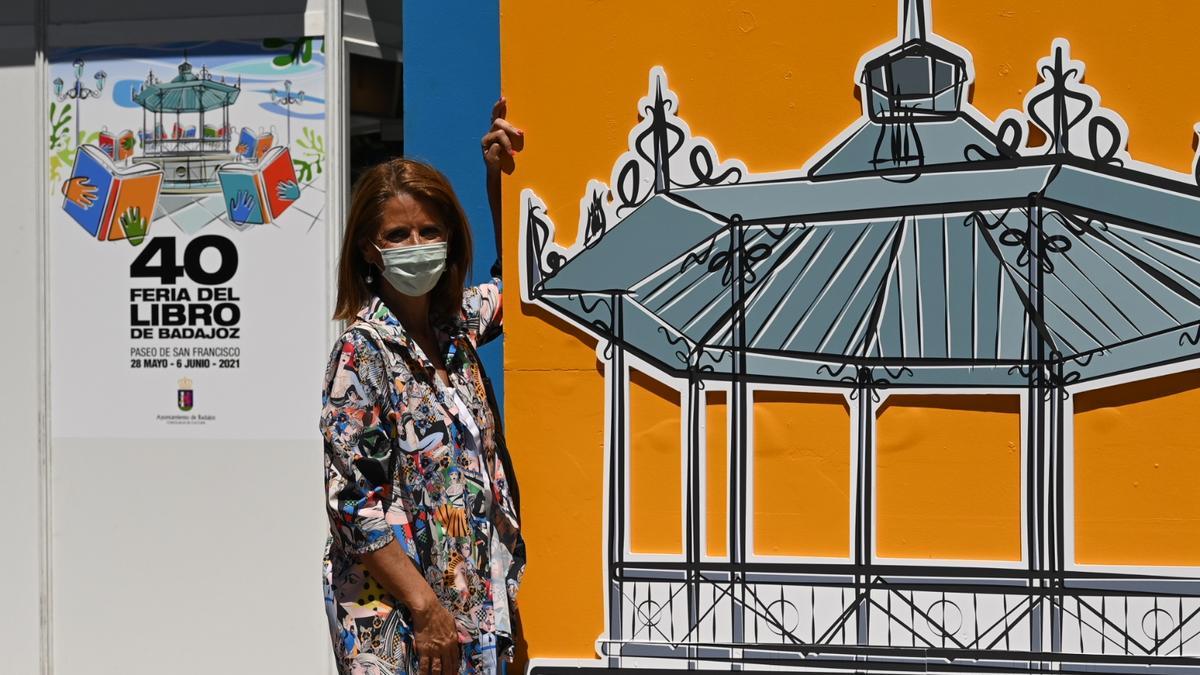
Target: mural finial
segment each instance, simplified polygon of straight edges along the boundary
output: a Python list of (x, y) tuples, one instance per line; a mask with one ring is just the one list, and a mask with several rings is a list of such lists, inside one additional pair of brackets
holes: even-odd
[(928, 0), (900, 0), (900, 21), (899, 32), (901, 41), (905, 43), (916, 40), (925, 40), (927, 35), (926, 4)]
[(523, 232), (526, 270), (522, 289), (523, 297), (532, 298), (540, 294), (544, 283), (579, 252), (596, 247), (606, 235), (620, 225), (625, 215), (638, 209), (655, 195), (677, 190), (738, 183), (746, 173), (745, 164), (737, 160), (720, 160), (711, 142), (693, 134), (685, 121), (679, 117), (679, 97), (670, 87), (667, 74), (660, 65), (650, 69), (647, 88), (637, 103), (638, 122), (628, 133), (628, 148), (614, 164), (609, 184), (594, 179), (589, 182), (579, 205), (578, 237), (575, 244), (564, 248), (554, 242), (555, 227), (544, 202), (530, 189), (522, 192), (521, 217), (525, 224)]
[(668, 146), (666, 112), (667, 105), (663, 93), (663, 84), (662, 77), (655, 77), (655, 99), (652, 111), (654, 181), (654, 189), (657, 194), (669, 191), (671, 184), (669, 166), (669, 159), (670, 151)]
[(1071, 56), (1070, 42), (1063, 38), (1057, 38), (1052, 42), (1051, 54), (1038, 60), (1037, 69), (1042, 81), (1030, 91), (1025, 100), (1026, 117), (1043, 131), (1048, 141), (1042, 147), (1031, 149), (1046, 154), (1068, 154), (1086, 157), (1106, 163), (1119, 163), (1128, 159), (1128, 128), (1120, 115), (1102, 106), (1099, 92), (1084, 83), (1085, 64)]

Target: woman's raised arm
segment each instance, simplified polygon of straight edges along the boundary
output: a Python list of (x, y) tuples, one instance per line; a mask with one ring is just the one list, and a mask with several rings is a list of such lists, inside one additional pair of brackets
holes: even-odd
[(496, 264), (493, 268), (493, 276), (499, 277), (501, 272), (498, 267), (502, 258), (502, 234), (501, 229), (502, 219), (501, 172), (511, 174), (515, 169), (515, 155), (524, 149), (525, 136), (522, 130), (512, 125), (507, 119), (507, 100), (503, 96), (494, 104), (491, 115), (491, 125), (488, 132), (480, 139), (485, 163), (487, 167), (487, 190), (492, 219), (496, 250)]

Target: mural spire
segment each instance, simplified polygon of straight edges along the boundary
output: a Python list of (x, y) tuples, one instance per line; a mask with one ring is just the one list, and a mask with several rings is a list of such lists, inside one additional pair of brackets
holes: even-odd
[(927, 38), (927, 29), (926, 4), (929, 0), (899, 0), (900, 4), (899, 29), (899, 35), (903, 44), (915, 40), (924, 42)]
[(656, 194), (669, 191), (671, 185), (669, 167), (670, 149), (668, 145), (666, 111), (667, 106), (663, 94), (662, 76), (655, 78), (655, 99), (652, 111), (654, 182)]

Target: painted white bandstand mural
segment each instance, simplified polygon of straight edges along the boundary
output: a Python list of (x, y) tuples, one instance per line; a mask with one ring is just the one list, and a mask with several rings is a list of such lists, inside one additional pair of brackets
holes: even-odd
[[(1071, 506), (1073, 396), (1084, 390), (1196, 367), (1200, 340), (1200, 192), (1195, 178), (1136, 161), (1127, 152), (1128, 127), (1115, 112), (1105, 109), (1064, 38), (1036, 65), (1041, 81), (1026, 97), (1023, 108), (990, 121), (965, 100), (974, 75), (969, 53), (929, 32), (929, 0), (900, 0), (898, 37), (859, 62), (863, 116), (798, 171), (753, 176), (741, 162), (719, 160), (713, 144), (690, 133), (662, 68), (652, 69), (635, 128), (607, 183), (590, 181), (580, 207), (579, 242), (559, 247), (547, 207), (531, 189), (522, 193), (522, 296), (595, 336), (608, 383), (606, 494), (606, 630), (597, 642), (602, 667), (785, 668), (897, 672), (1200, 672), (1200, 570), (1170, 568), (1099, 568), (1074, 563)], [(1022, 558), (1018, 563), (885, 560), (875, 554), (874, 458), (876, 413), (889, 392), (1016, 393), (1022, 405)], [(851, 406), (852, 552), (846, 560), (777, 560), (747, 551), (752, 481), (748, 480), (754, 392), (773, 389), (842, 392)], [(630, 364), (680, 388), (684, 411), (684, 554), (640, 556), (630, 551), (628, 532), (628, 390)], [(703, 425), (705, 390), (725, 390), (729, 399), (728, 556), (716, 560), (705, 553)], [(562, 662), (534, 662), (535, 672), (568, 668)], [(1024, 136), (1033, 126), (1046, 136), (1036, 148)]]

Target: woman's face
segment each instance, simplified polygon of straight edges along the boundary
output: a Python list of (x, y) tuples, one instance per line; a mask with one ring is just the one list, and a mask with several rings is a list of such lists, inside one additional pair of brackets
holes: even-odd
[[(435, 217), (434, 212), (421, 201), (405, 193), (400, 193), (384, 203), (381, 213), (381, 223), (371, 243), (382, 249), (428, 244), (448, 241), (448, 228)], [(377, 266), (381, 265), (379, 253), (371, 246), (366, 246), (364, 252), (368, 259)]]

